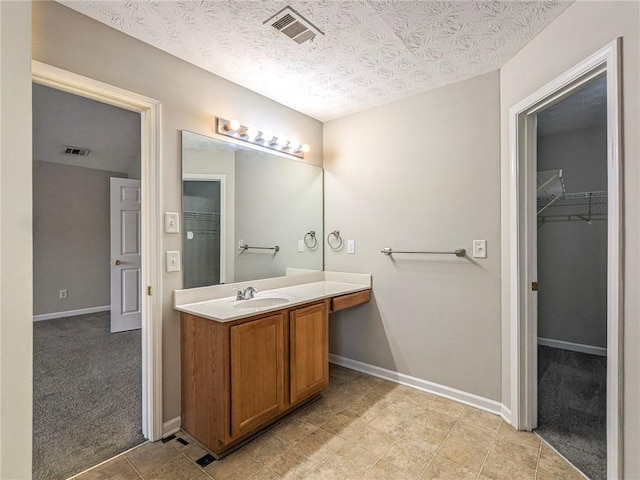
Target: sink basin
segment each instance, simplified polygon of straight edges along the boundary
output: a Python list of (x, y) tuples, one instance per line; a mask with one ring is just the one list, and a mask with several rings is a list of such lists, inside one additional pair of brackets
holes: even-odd
[(242, 300), (238, 301), (238, 303), (234, 305), (234, 308), (242, 309), (274, 307), (287, 304), (291, 301), (289, 298), (279, 297), (263, 297), (259, 298), (255, 298), (246, 300)]

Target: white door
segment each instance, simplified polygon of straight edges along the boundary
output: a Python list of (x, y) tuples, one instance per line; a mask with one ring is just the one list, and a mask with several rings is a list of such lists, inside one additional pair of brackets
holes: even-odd
[(110, 191), (110, 203), (111, 239), (110, 243), (111, 261), (111, 333), (119, 332), (141, 328), (141, 254), (140, 250), (141, 242), (141, 202), (140, 181), (121, 178), (111, 178)]

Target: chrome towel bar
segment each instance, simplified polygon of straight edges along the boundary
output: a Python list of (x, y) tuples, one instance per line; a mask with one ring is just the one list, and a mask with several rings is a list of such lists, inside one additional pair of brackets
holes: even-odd
[(388, 256), (395, 254), (418, 254), (455, 255), (458, 257), (464, 257), (466, 254), (466, 250), (462, 248), (455, 249), (455, 251), (444, 251), (446, 252), (438, 251), (404, 251), (394, 250), (390, 247), (385, 247), (380, 252)]
[(275, 250), (275, 252), (278, 252), (281, 248), (277, 245), (273, 247), (262, 247), (250, 246), (245, 244), (238, 247), (244, 250), (252, 249), (271, 250)]

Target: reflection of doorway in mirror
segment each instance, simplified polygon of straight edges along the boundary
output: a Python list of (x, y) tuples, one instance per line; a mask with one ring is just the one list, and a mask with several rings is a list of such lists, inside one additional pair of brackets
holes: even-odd
[(183, 254), (184, 288), (191, 288), (225, 283), (224, 246), (224, 193), (225, 175), (192, 174), (183, 176)]

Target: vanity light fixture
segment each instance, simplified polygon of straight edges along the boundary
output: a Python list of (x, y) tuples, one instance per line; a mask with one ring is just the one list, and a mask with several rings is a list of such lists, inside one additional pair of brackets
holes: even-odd
[(246, 136), (249, 140), (254, 139), (258, 139), (261, 134), (258, 130), (252, 127), (248, 127), (245, 131)]
[(217, 133), (223, 135), (250, 143), (282, 152), (304, 159), (304, 154), (310, 151), (308, 144), (301, 144), (296, 140), (289, 140), (283, 133), (275, 137), (269, 129), (260, 130), (250, 126), (242, 125), (238, 120), (227, 120), (216, 116), (216, 129)]

